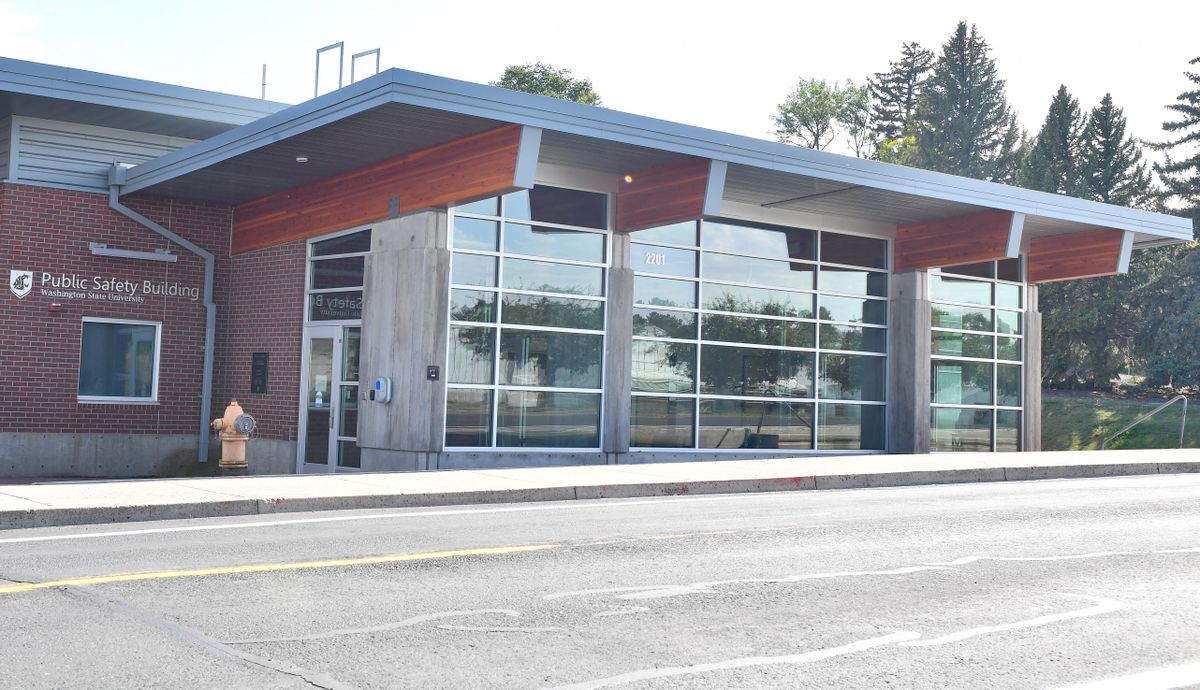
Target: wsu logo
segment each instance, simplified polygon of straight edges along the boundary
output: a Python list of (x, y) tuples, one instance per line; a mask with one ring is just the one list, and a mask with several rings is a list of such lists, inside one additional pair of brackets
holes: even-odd
[(17, 270), (14, 269), (10, 271), (10, 279), (9, 284), (10, 290), (18, 299), (22, 299), (28, 295), (31, 291), (33, 286), (33, 272)]

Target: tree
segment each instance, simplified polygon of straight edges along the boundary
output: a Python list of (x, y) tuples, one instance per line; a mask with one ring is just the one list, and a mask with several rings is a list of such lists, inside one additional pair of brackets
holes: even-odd
[(916, 164), (923, 168), (992, 181), (1008, 182), (1013, 181), (1021, 138), (1015, 115), (1007, 102), (1004, 81), (998, 77), (986, 43), (973, 26), (960, 22), (951, 38), (943, 47), (932, 74), (923, 86), (916, 112), (917, 138)]
[(512, 65), (506, 67), (500, 79), (491, 85), (534, 94), (542, 95), (583, 104), (598, 106), (602, 105), (600, 97), (595, 91), (590, 80), (574, 77), (570, 69), (557, 69), (547, 64), (537, 62), (532, 64)]
[(869, 98), (866, 86), (858, 87), (849, 79), (844, 88), (836, 82), (802, 78), (783, 103), (778, 105), (778, 114), (772, 117), (777, 140), (823, 151), (841, 131), (848, 135), (850, 145), (861, 158), (869, 148), (870, 119)]
[(1081, 140), (1079, 196), (1102, 202), (1123, 206), (1146, 207), (1151, 203), (1152, 187), (1140, 147), (1134, 139), (1126, 135), (1127, 122), (1122, 109), (1114, 106), (1111, 94), (1106, 94), (1099, 105), (1090, 112)]
[(890, 62), (888, 71), (875, 73), (874, 78), (868, 79), (869, 92), (873, 102), (871, 113), (873, 122), (872, 129), (878, 140), (901, 140), (912, 133), (913, 116), (925, 81), (929, 75), (933, 62), (933, 53), (914, 42), (902, 44), (900, 61)]
[(1072, 196), (1076, 195), (1081, 175), (1081, 155), (1083, 122), (1078, 101), (1071, 96), (1064, 85), (1060, 86), (1051, 103), (1049, 111), (1042, 127), (1018, 169), (1017, 182), (1023, 187)]
[[(1149, 286), (1160, 297), (1150, 304), (1152, 324), (1155, 334), (1146, 361), (1147, 379), (1152, 384), (1195, 387), (1200, 385), (1200, 339), (1195, 332), (1200, 319), (1200, 247), (1194, 242), (1186, 246), (1169, 248), (1169, 261)], [(1192, 217), (1195, 236), (1200, 239), (1200, 109), (1200, 74), (1185, 71), (1185, 76), (1196, 86), (1178, 95), (1175, 103), (1165, 106), (1177, 118), (1163, 123), (1163, 129), (1171, 138), (1151, 146), (1166, 153), (1164, 162), (1153, 166), (1165, 188), (1160, 198), (1172, 211)], [(1188, 62), (1192, 65), (1200, 64), (1200, 56)]]

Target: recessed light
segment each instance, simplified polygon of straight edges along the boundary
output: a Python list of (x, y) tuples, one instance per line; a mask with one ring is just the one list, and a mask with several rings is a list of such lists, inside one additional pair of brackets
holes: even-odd
[(628, 174), (626, 174), (623, 179), (626, 184), (632, 184), (633, 180), (633, 176)]
[(299, 155), (295, 157), (295, 161), (298, 163), (306, 163), (310, 160), (307, 156), (303, 155)]

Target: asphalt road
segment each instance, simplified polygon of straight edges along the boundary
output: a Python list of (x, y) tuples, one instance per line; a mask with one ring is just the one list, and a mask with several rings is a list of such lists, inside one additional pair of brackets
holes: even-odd
[(733, 688), (1129, 687), (1147, 689), (1200, 685), (1200, 475), (1013, 483), (287, 515), (0, 532), (0, 688), (102, 687)]

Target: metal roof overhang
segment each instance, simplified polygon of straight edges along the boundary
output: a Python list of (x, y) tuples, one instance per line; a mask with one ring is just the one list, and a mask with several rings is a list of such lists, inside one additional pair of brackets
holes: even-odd
[(0, 119), (13, 115), (43, 118), (195, 139), (204, 139), (287, 108), (285, 104), (76, 69), (0, 57)]
[[(236, 204), (507, 123), (543, 128), (539, 161), (612, 173), (634, 172), (688, 156), (698, 156), (728, 162), (725, 201), (896, 224), (943, 218), (991, 208), (1025, 214), (1026, 237), (1103, 227), (1134, 231), (1137, 245), (1192, 240), (1189, 219), (829, 153), (446, 78), (393, 69), (129, 169), (122, 193), (144, 192)], [(296, 163), (296, 156), (308, 157), (308, 163)]]

